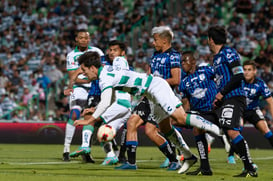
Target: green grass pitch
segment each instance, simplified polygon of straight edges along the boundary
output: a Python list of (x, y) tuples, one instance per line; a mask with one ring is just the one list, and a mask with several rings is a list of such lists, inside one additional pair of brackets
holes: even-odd
[[(81, 157), (72, 159), (72, 162), (62, 162), (62, 154), (63, 146), (54, 144), (50, 145), (42, 144), (0, 144), (0, 181), (8, 181), (12, 180), (17, 181), (82, 181), (98, 181), (141, 181), (145, 180), (154, 181), (152, 180), (161, 181), (190, 180), (194, 181), (200, 180), (204, 181), (209, 180), (224, 180), (228, 181), (235, 180), (245, 180), (245, 178), (233, 178), (232, 176), (241, 172), (243, 165), (241, 161), (237, 159), (237, 164), (231, 165), (226, 163), (227, 154), (223, 149), (213, 148), (209, 155), (210, 159), (210, 163), (213, 171), (213, 176), (190, 176), (178, 174), (176, 171), (169, 171), (158, 167), (164, 161), (164, 157), (157, 147), (149, 147), (139, 146), (137, 150), (137, 163), (138, 169), (133, 171), (131, 170), (115, 170), (113, 166), (100, 166), (105, 156), (103, 149), (99, 146), (92, 146), (92, 154), (96, 162), (95, 164), (87, 163), (82, 163)], [(253, 160), (258, 166), (259, 178), (246, 178), (249, 180), (273, 180), (272, 163), (273, 165), (273, 154), (272, 150), (252, 149), (250, 151)], [(198, 161), (190, 170), (194, 170), (198, 167), (199, 163)], [(71, 150), (77, 149), (77, 145), (72, 145)], [(197, 154), (197, 150), (195, 148), (191, 148), (194, 153)]]

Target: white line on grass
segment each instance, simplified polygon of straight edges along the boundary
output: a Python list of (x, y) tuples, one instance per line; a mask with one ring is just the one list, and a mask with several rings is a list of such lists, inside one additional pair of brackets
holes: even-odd
[[(56, 165), (61, 164), (59, 165), (66, 164), (75, 164), (84, 163), (81, 161), (74, 161), (66, 162), (60, 161), (62, 162), (24, 162), (26, 163), (18, 162), (7, 162), (7, 164), (14, 165)], [(272, 160), (273, 158), (273, 156), (269, 156), (271, 157), (258, 157), (252, 159), (254, 160)], [(137, 160), (138, 163), (153, 162), (159, 162), (164, 160)], [(219, 159), (210, 159), (210, 161), (216, 161)]]
[(6, 164), (15, 165), (56, 165), (61, 164), (59, 165), (64, 164), (75, 164), (82, 163), (82, 161), (73, 161), (67, 162), (61, 161), (63, 162), (24, 162), (26, 163), (18, 162), (11, 162)]

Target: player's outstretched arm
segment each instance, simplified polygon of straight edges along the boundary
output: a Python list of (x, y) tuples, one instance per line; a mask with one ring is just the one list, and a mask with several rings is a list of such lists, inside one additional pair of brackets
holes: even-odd
[(92, 124), (92, 126), (94, 121), (95, 123), (95, 119), (92, 115), (88, 120), (78, 120), (74, 121), (74, 125), (73, 123), (74, 126), (83, 125), (87, 125)]

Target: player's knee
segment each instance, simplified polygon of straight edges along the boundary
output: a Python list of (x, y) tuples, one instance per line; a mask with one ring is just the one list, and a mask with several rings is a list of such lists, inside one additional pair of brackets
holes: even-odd
[(181, 107), (181, 109), (177, 109), (173, 114), (171, 117), (173, 118), (173, 124), (184, 125), (186, 124), (187, 114), (188, 113), (185, 113), (182, 109)]
[(80, 118), (80, 110), (78, 109), (72, 109), (70, 112), (70, 119), (74, 120), (74, 121)]
[(145, 133), (152, 141), (153, 139), (156, 135), (157, 135), (158, 131), (157, 127), (155, 125), (147, 123), (145, 126)]
[(137, 125), (139, 120), (139, 116), (137, 115), (132, 115), (129, 120), (128, 120), (126, 124), (127, 126), (127, 130), (129, 131), (133, 131), (137, 129)]

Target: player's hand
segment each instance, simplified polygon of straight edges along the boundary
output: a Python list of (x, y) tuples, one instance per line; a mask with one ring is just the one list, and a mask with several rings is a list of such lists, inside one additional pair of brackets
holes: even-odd
[(95, 107), (90, 107), (92, 108), (88, 108), (84, 109), (83, 114), (84, 115), (89, 114), (93, 114), (95, 111)]
[(74, 125), (73, 123), (74, 126), (83, 125), (88, 125), (89, 123), (89, 121), (87, 120), (78, 120), (74, 121)]
[(215, 99), (213, 102), (214, 109), (215, 108), (217, 108), (221, 106), (222, 102), (222, 101), (223, 96), (220, 92), (216, 94)]
[(68, 88), (64, 90), (64, 95), (69, 96), (73, 93), (73, 88)]

